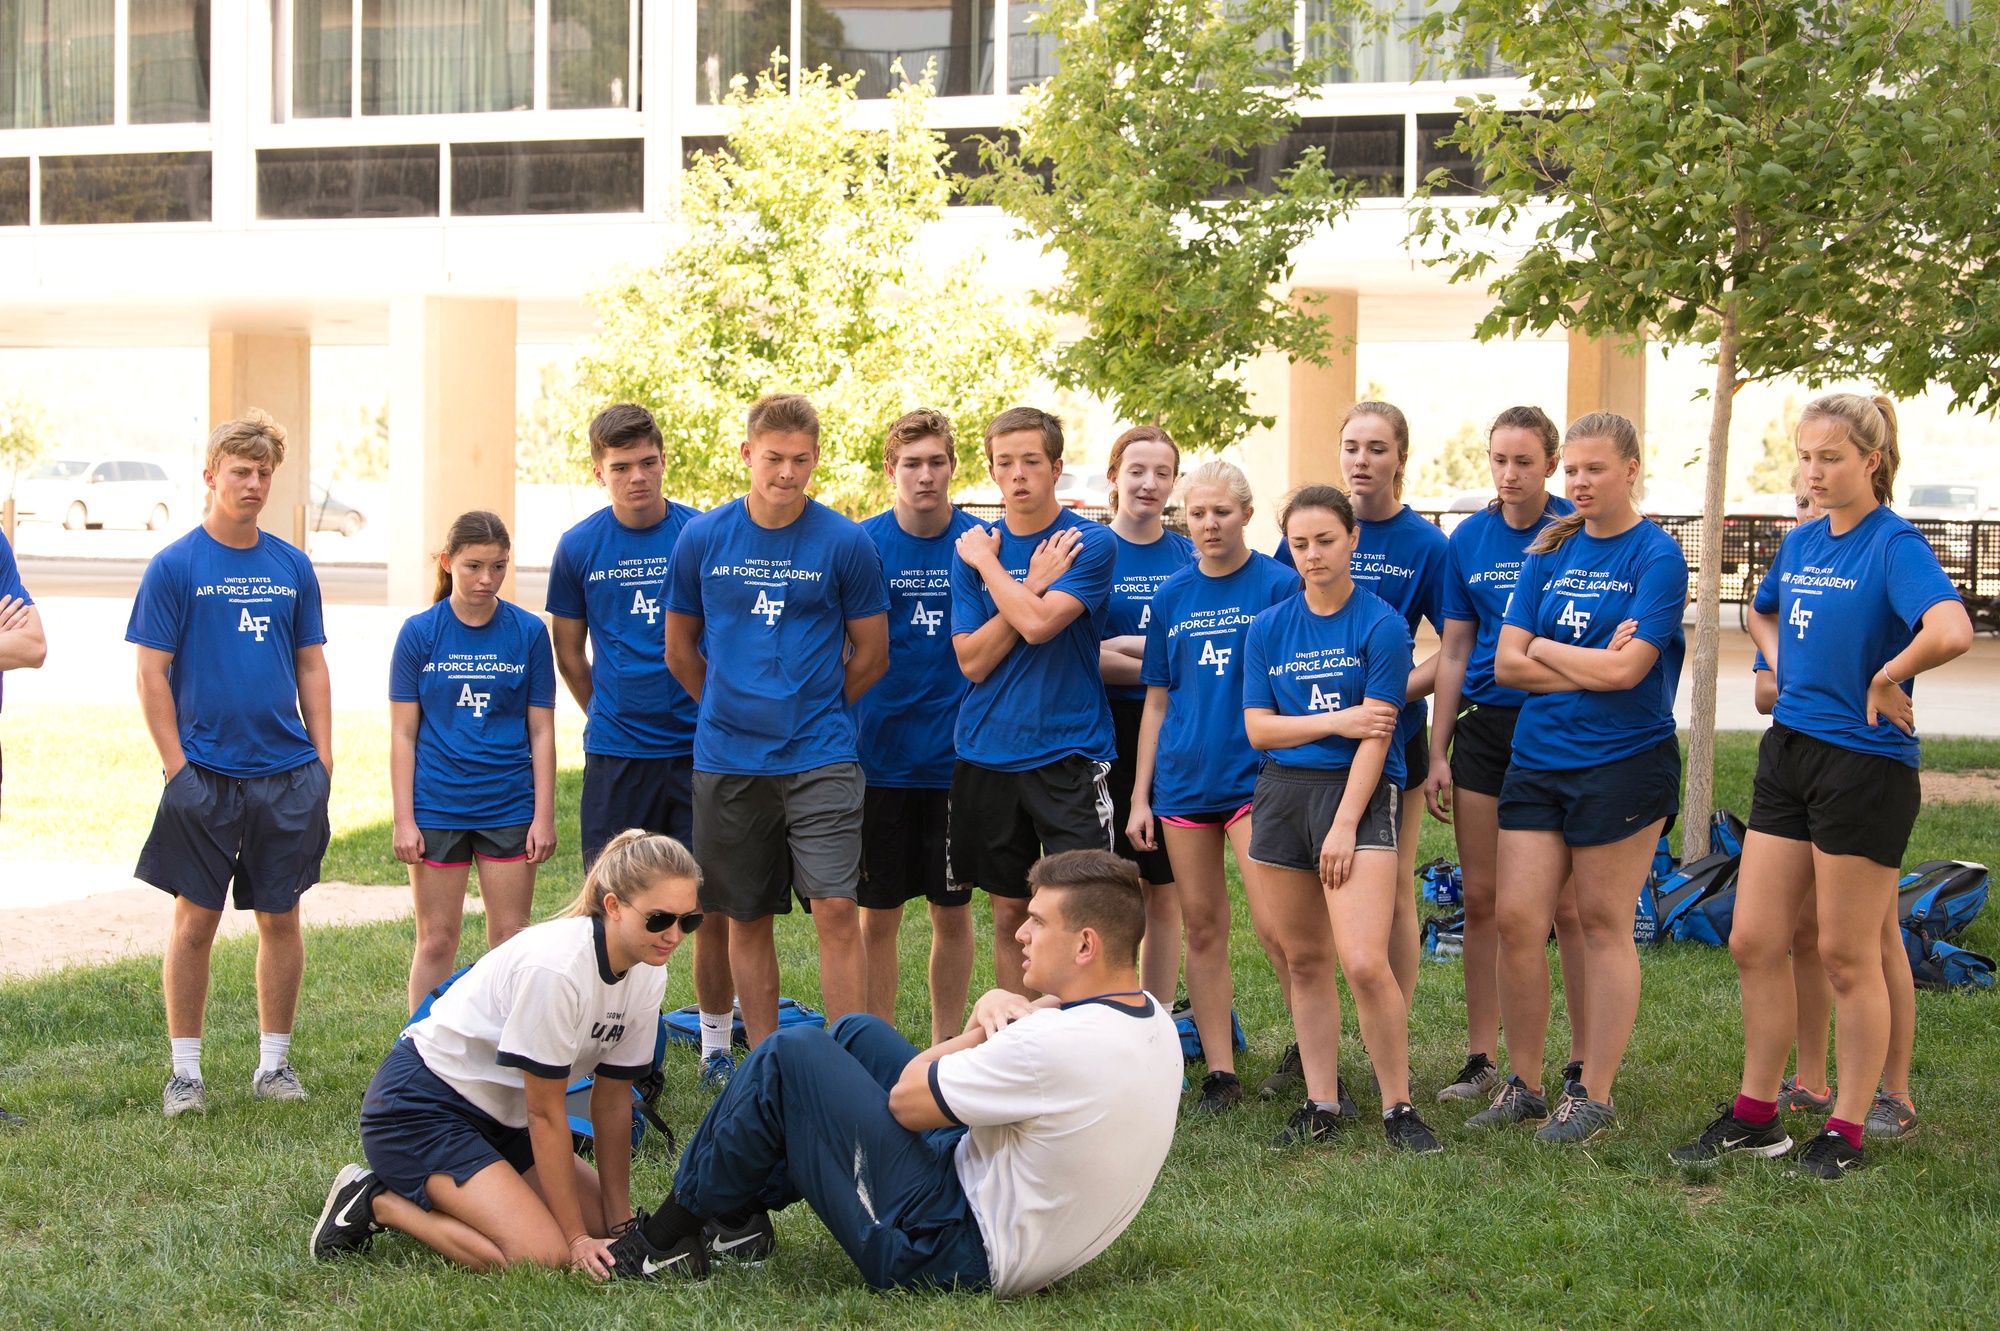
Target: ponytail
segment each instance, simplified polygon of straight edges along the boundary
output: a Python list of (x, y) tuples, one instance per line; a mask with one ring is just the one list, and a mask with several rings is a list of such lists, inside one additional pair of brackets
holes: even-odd
[(1799, 428), (1812, 419), (1836, 420), (1864, 458), (1871, 453), (1879, 454), (1879, 465), (1872, 478), (1874, 496), (1878, 503), (1886, 505), (1893, 499), (1894, 482), (1900, 463), (1898, 418), (1894, 404), (1888, 397), (1843, 393), (1822, 395), (1808, 403), (1799, 419)]
[(439, 562), (433, 603), (447, 599), (453, 591), (453, 579), (446, 562), (466, 547), (474, 545), (497, 545), (504, 555), (511, 551), (511, 539), (504, 521), (491, 511), (475, 510), (460, 515), (450, 526)]
[(700, 886), (702, 873), (690, 851), (676, 839), (634, 828), (619, 833), (607, 843), (590, 869), (575, 901), (562, 913), (562, 918), (604, 917), (604, 898), (610, 895), (629, 907), (634, 897), (662, 879), (689, 880)]
[[(1617, 413), (1598, 412), (1587, 414), (1571, 422), (1565, 443), (1573, 444), (1586, 439), (1611, 442), (1622, 460), (1644, 462), (1633, 421)], [(1580, 513), (1572, 513), (1552, 520), (1526, 549), (1532, 555), (1553, 553), (1585, 525), (1585, 517)]]

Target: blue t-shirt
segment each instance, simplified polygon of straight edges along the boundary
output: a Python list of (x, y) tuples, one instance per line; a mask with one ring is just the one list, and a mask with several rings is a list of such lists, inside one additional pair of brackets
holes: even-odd
[(418, 702), (420, 710), (413, 789), (415, 818), (420, 827), (441, 830), (486, 830), (527, 825), (534, 815), (533, 770), (527, 723), (529, 707), (554, 708), (555, 676), (550, 636), (538, 616), (502, 600), (486, 625), (470, 626), (459, 618), (446, 599), (407, 619), (400, 630), (391, 661), (389, 696), (393, 702)]
[(248, 778), (289, 771), (317, 758), (299, 714), (295, 652), (325, 642), (320, 587), (306, 554), (267, 532), (248, 550), (223, 545), (198, 526), (154, 555), (144, 572), (128, 624), (126, 641), (174, 654), (168, 674), (183, 751), (189, 762), (226, 776)]
[(948, 621), (956, 540), (980, 520), (954, 508), (947, 528), (935, 537), (912, 536), (903, 530), (892, 508), (860, 524), (879, 550), (890, 598), (888, 671), (856, 705), (860, 758), (869, 786), (910, 789), (949, 789), (954, 765), (954, 728), (967, 681), (958, 665)]
[(697, 771), (744, 775), (792, 774), (858, 759), (856, 726), (844, 696), (846, 623), (885, 613), (888, 605), (880, 557), (860, 526), (809, 497), (800, 516), (782, 528), (766, 529), (753, 522), (742, 498), (690, 520), (674, 549), (667, 593), (669, 611), (703, 619), (701, 646), (708, 663), (693, 752)]
[(670, 501), (666, 517), (646, 528), (626, 528), (609, 506), (581, 520), (560, 537), (549, 573), (546, 607), (551, 615), (586, 622), (591, 648), (592, 699), (584, 735), (586, 754), (645, 759), (685, 756), (693, 751), (697, 707), (665, 665), (663, 592), (676, 539), (699, 510)]
[(1755, 594), (1754, 609), (1779, 616), (1776, 721), (1851, 751), (1889, 756), (1913, 768), (1919, 765), (1920, 742), (1885, 719), (1868, 726), (1865, 695), (1874, 673), (1911, 643), (1928, 609), (1959, 595), (1924, 537), (1906, 519), (1880, 506), (1843, 535), (1835, 536), (1826, 517), (1802, 524), (1786, 535), (1777, 559)]
[[(0, 597), (11, 596), (32, 606), (34, 600), (28, 593), (19, 575), (18, 568), (14, 554), (4, 535), (0, 533)], [(0, 680), (4, 680), (4, 672), (0, 670)]]
[[(1019, 640), (985, 680), (970, 685), (959, 710), (955, 742), (957, 757), (988, 770), (1025, 772), (1076, 754), (1105, 763), (1115, 757), (1115, 738), (1100, 669), (1099, 645), (1106, 634), (1109, 595), (1116, 561), (1116, 540), (1109, 528), (1065, 509), (1050, 526), (1027, 536), (1016, 536), (1001, 521), (1000, 563), (1017, 580), (1024, 578), (1035, 548), (1067, 527), (1079, 529), (1082, 541), (1070, 569), (1048, 589), (1074, 596), (1085, 608), (1060, 634), (1042, 645)], [(982, 578), (961, 559), (954, 559), (951, 574), (952, 634), (972, 634), (998, 613)]]
[(1171, 576), (1153, 598), (1141, 684), (1167, 688), (1169, 701), (1159, 734), (1151, 803), (1161, 816), (1186, 816), (1239, 807), (1251, 798), (1260, 761), (1245, 732), (1243, 717), (1243, 637), (1254, 617), (1300, 591), (1299, 575), (1262, 553), (1253, 553), (1241, 567), (1224, 577), (1210, 577), (1196, 563)]
[(1549, 496), (1542, 513), (1527, 529), (1513, 529), (1499, 511), (1483, 510), (1465, 518), (1449, 536), (1441, 607), (1445, 619), (1475, 623), (1477, 637), (1467, 662), (1462, 697), (1465, 702), (1486, 706), (1520, 708), (1529, 696), (1525, 691), (1498, 686), (1493, 673), (1499, 633), (1530, 544), (1551, 520), (1575, 511), (1567, 498)]
[[(1191, 539), (1167, 529), (1158, 540), (1148, 544), (1130, 542), (1112, 530), (1117, 549), (1105, 637), (1147, 636), (1152, 617), (1151, 603), (1168, 578), (1194, 562), (1196, 557)], [(1144, 700), (1145, 686), (1105, 684), (1108, 697), (1120, 700)]]
[(1638, 754), (1675, 735), (1673, 705), (1686, 647), (1682, 616), (1688, 592), (1688, 568), (1678, 543), (1654, 522), (1645, 520), (1607, 540), (1579, 531), (1553, 553), (1528, 556), (1504, 622), (1561, 644), (1606, 649), (1622, 620), (1638, 620), (1636, 638), (1658, 648), (1659, 658), (1635, 688), (1619, 691), (1572, 690), (1528, 696), (1520, 714), (1514, 736), (1513, 762), (1531, 770), (1569, 770), (1596, 767)]
[[(1355, 706), (1365, 699), (1380, 699), (1402, 708), (1413, 658), (1409, 633), (1401, 614), (1359, 583), (1344, 606), (1330, 616), (1313, 613), (1301, 593), (1257, 614), (1246, 634), (1242, 705), (1244, 709), (1261, 708), (1292, 717)], [(1336, 734), (1299, 747), (1266, 751), (1271, 759), (1286, 766), (1338, 771), (1350, 767), (1361, 742)], [(1390, 743), (1382, 775), (1400, 785), (1405, 775), (1401, 743)]]

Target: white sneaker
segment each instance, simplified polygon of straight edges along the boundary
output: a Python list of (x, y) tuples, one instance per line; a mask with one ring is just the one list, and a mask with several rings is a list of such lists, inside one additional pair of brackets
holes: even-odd
[(189, 1111), (205, 1113), (207, 1107), (204, 1082), (199, 1079), (172, 1075), (163, 1092), (163, 1116), (172, 1118)]
[(288, 1062), (269, 1072), (259, 1072), (253, 1075), (251, 1089), (256, 1098), (281, 1101), (300, 1101), (308, 1098), (294, 1069)]

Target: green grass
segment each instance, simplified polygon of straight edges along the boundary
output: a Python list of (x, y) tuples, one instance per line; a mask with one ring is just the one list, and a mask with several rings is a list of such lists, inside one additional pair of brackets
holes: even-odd
[[(1619, 1089), (1620, 1128), (1582, 1153), (1551, 1153), (1519, 1133), (1476, 1139), (1460, 1126), (1469, 1109), (1425, 1106), (1449, 1151), (1421, 1162), (1388, 1158), (1379, 1132), (1365, 1125), (1326, 1151), (1277, 1156), (1262, 1149), (1290, 1107), (1256, 1105), (1218, 1122), (1185, 1122), (1152, 1198), (1132, 1228), (1099, 1259), (1046, 1295), (1004, 1304), (983, 1297), (870, 1295), (819, 1223), (800, 1207), (779, 1218), (780, 1254), (760, 1270), (723, 1269), (705, 1288), (596, 1287), (576, 1276), (522, 1271), (489, 1278), (457, 1271), (405, 1238), (385, 1236), (367, 1258), (321, 1266), (304, 1257), (305, 1235), (336, 1167), (359, 1156), (355, 1117), (362, 1090), (397, 1029), (412, 929), (405, 923), (313, 932), (296, 1055), (313, 1097), (301, 1107), (256, 1106), (244, 1086), (254, 1061), (253, 952), (246, 941), (218, 947), (206, 1062), (213, 1106), (206, 1118), (163, 1122), (156, 1108), (165, 1065), (156, 964), (137, 961), (0, 986), (0, 1103), (31, 1118), (32, 1127), (0, 1135), (0, 1326), (191, 1327), (248, 1324), (357, 1327), (954, 1326), (1742, 1327), (1750, 1323), (1984, 1325), (2000, 1260), (2000, 1171), (1992, 1147), (1996, 996), (1921, 995), (1915, 1081), (1926, 1126), (1911, 1143), (1873, 1149), (1871, 1170), (1831, 1189), (1750, 1164), (1690, 1183), (1667, 1166), (1664, 1152), (1698, 1130), (1739, 1073), (1740, 1030), (1734, 969), (1725, 952), (1675, 945), (1646, 953), (1646, 999)], [(1426, 963), (1412, 1020), (1413, 1062), (1425, 1100), (1464, 1055), (1458, 967)], [(1288, 1035), (1274, 986), (1240, 909), (1234, 944), (1239, 1010), (1253, 1043), (1242, 1072), (1260, 1080)], [(1947, 806), (1924, 811), (1909, 856), (2000, 860), (2000, 821), (1993, 806)], [(349, 817), (338, 836), (344, 876), (391, 881), (385, 821)], [(794, 915), (778, 927), (787, 992), (815, 1002), (810, 923)], [(667, 1116), (685, 1134), (705, 1106), (688, 1052), (670, 1050)], [(1718, 802), (1747, 811), (1753, 740), (1722, 738)], [(916, 912), (905, 935), (904, 1028), (922, 1029), (925, 924)], [(654, 1148), (638, 1161), (634, 1193), (648, 1205), (668, 1187), (672, 1163)], [(544, 873), (537, 909), (552, 912), (575, 887), (573, 858)], [(1963, 766), (2000, 767), (2000, 743), (1952, 746)], [(32, 748), (26, 711), (7, 716), (10, 761)], [(1367, 1088), (1350, 1005), (1345, 1066), (1350, 1085)], [(1979, 952), (2000, 949), (2000, 926), (1989, 916), (1967, 942)], [(684, 961), (672, 964), (669, 1003), (693, 1000)], [(574, 773), (562, 785), (561, 828), (574, 828)], [(1449, 830), (1431, 825), (1422, 854), (1450, 853)]]

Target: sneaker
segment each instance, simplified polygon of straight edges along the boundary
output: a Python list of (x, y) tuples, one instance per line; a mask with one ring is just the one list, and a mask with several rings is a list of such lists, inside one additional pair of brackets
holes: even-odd
[(1814, 1092), (1799, 1085), (1796, 1077), (1786, 1077), (1782, 1083), (1778, 1103), (1780, 1110), (1785, 1112), (1826, 1114), (1830, 1111), (1835, 1099), (1834, 1091), (1830, 1088), (1824, 1092)]
[(1241, 1082), (1237, 1075), (1231, 1072), (1217, 1071), (1206, 1074), (1202, 1084), (1200, 1096), (1190, 1108), (1190, 1113), (1203, 1114), (1218, 1114), (1234, 1108), (1243, 1102), (1244, 1094)]
[(1345, 1085), (1344, 1078), (1337, 1078), (1336, 1089), (1336, 1113), (1343, 1121), (1358, 1121), (1358, 1110)]
[(1919, 1119), (1913, 1104), (1907, 1098), (1878, 1091), (1864, 1125), (1864, 1135), (1871, 1138), (1892, 1140), (1908, 1136), (1915, 1131)]
[(1293, 1112), (1285, 1128), (1268, 1144), (1271, 1150), (1285, 1150), (1300, 1145), (1321, 1143), (1329, 1140), (1337, 1130), (1351, 1122), (1355, 1116), (1351, 1111), (1343, 1114), (1318, 1108), (1309, 1101)]
[(1615, 1113), (1612, 1105), (1590, 1099), (1580, 1083), (1571, 1081), (1551, 1114), (1549, 1121), (1536, 1131), (1536, 1140), (1561, 1145), (1579, 1145), (1595, 1138), (1615, 1124)]
[(169, 1119), (190, 1111), (205, 1114), (207, 1103), (203, 1080), (175, 1075), (170, 1078), (163, 1091), (163, 1115)]
[(341, 1254), (365, 1250), (373, 1236), (386, 1228), (374, 1220), (372, 1205), (374, 1198), (385, 1190), (378, 1177), (364, 1166), (349, 1163), (339, 1171), (310, 1237), (309, 1257), (325, 1261)]
[(726, 1258), (754, 1265), (765, 1261), (775, 1249), (775, 1230), (769, 1211), (760, 1209), (752, 1212), (741, 1225), (731, 1226), (720, 1220), (711, 1220), (704, 1227), (702, 1235), (711, 1258)]
[(1669, 1152), (1669, 1160), (1677, 1165), (1698, 1167), (1715, 1163), (1726, 1155), (1741, 1152), (1772, 1159), (1784, 1156), (1794, 1144), (1776, 1117), (1766, 1124), (1754, 1124), (1735, 1117), (1732, 1102), (1718, 1105), (1718, 1115), (1704, 1130), (1697, 1140)]
[(1420, 1118), (1412, 1105), (1406, 1102), (1397, 1105), (1383, 1119), (1385, 1130), (1392, 1148), (1398, 1151), (1414, 1153), (1436, 1153), (1444, 1150), (1431, 1130)]
[(641, 1212), (632, 1224), (610, 1243), (611, 1277), (619, 1279), (658, 1279), (664, 1276), (675, 1276), (693, 1280), (706, 1279), (710, 1272), (709, 1245), (703, 1234), (685, 1236), (664, 1251), (654, 1247), (644, 1234), (645, 1214)]
[(698, 1081), (702, 1088), (719, 1092), (728, 1085), (736, 1068), (736, 1063), (729, 1053), (719, 1050), (707, 1056), (702, 1065)]
[(1583, 1073), (1583, 1060), (1573, 1059), (1565, 1065), (1561, 1080), (1565, 1086), (1571, 1083), (1581, 1081)]
[(1510, 1074), (1501, 1085), (1490, 1106), (1467, 1120), (1467, 1126), (1480, 1129), (1510, 1126), (1525, 1122), (1543, 1122), (1549, 1113), (1546, 1097), (1529, 1089), (1518, 1075)]
[(1836, 1181), (1864, 1165), (1863, 1152), (1849, 1144), (1845, 1137), (1835, 1131), (1827, 1130), (1807, 1142), (1792, 1163), (1791, 1170), (1825, 1181)]
[(1437, 1098), (1440, 1103), (1484, 1099), (1501, 1079), (1501, 1074), (1490, 1057), (1482, 1053), (1475, 1053), (1470, 1055), (1451, 1083), (1439, 1092)]
[(1259, 1095), (1261, 1099), (1270, 1100), (1303, 1088), (1304, 1081), (1303, 1068), (1298, 1044), (1294, 1042), (1287, 1045), (1273, 1073), (1260, 1084)]
[(279, 1101), (301, 1101), (308, 1098), (294, 1068), (287, 1062), (274, 1070), (254, 1074), (250, 1085), (255, 1098)]

